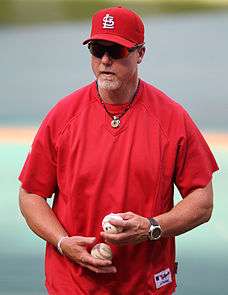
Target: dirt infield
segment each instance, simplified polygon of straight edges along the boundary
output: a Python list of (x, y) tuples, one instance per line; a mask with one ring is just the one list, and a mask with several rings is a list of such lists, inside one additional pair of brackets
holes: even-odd
[[(0, 144), (3, 143), (8, 143), (23, 144), (28, 144), (32, 143), (34, 137), (37, 130), (37, 128), (35, 127), (0, 127)], [(223, 132), (204, 132), (203, 134), (206, 140), (211, 147), (220, 147), (228, 150), (228, 133)]]

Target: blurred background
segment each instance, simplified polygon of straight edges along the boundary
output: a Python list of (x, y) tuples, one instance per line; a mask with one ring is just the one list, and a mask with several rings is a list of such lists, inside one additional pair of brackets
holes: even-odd
[[(228, 259), (228, 223), (227, 216), (228, 200), (227, 196), (228, 162), (228, 1), (210, 0), (205, 1), (143, 0), (118, 1), (28, 0), (0, 0), (0, 7), (0, 196), (2, 200), (0, 210), (0, 232), (1, 236), (0, 251), (0, 295), (45, 295), (43, 261), (45, 243), (28, 230), (18, 208), (18, 184), (17, 177), (21, 169), (36, 130), (48, 110), (61, 98), (94, 79), (90, 66), (90, 56), (86, 47), (82, 46), (82, 41), (90, 34), (90, 20), (93, 13), (101, 8), (117, 5), (123, 5), (135, 10), (142, 16), (145, 26), (147, 51), (143, 62), (140, 66), (140, 76), (165, 92), (186, 108), (205, 136), (220, 166), (220, 171), (214, 175), (214, 184), (215, 204), (213, 217), (209, 223), (177, 238), (177, 260), (179, 264), (179, 271), (177, 275), (177, 295), (205, 295), (227, 295)], [(181, 199), (176, 191), (176, 203)]]

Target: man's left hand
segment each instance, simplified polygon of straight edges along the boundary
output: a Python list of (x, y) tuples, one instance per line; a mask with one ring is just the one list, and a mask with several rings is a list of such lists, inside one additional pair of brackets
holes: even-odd
[(149, 220), (146, 218), (136, 214), (132, 212), (127, 212), (125, 213), (117, 213), (124, 219), (122, 220), (110, 220), (109, 222), (115, 226), (122, 227), (123, 231), (119, 233), (115, 234), (113, 234), (105, 232), (101, 232), (101, 236), (104, 238), (107, 243), (111, 243), (119, 245), (134, 244), (135, 244), (139, 243), (148, 239), (148, 233), (150, 225)]

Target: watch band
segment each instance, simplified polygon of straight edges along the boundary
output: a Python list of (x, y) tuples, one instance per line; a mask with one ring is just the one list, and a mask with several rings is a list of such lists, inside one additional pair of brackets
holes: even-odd
[(159, 226), (159, 223), (153, 218), (152, 217), (148, 218), (148, 219), (150, 223), (150, 225), (157, 226)]

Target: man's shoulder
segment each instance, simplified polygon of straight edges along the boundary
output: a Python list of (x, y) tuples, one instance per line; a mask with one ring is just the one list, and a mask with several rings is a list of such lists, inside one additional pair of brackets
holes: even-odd
[(184, 126), (185, 119), (188, 114), (182, 105), (181, 105), (161, 90), (154, 86), (146, 82), (143, 82), (144, 86), (144, 94), (142, 99), (142, 103), (147, 111), (149, 115), (151, 115), (158, 123), (162, 129), (166, 132), (174, 127), (174, 130), (178, 124), (181, 130)]
[(93, 82), (89, 84), (76, 90), (68, 95), (59, 100), (59, 101), (55, 106), (56, 110), (59, 112), (64, 112), (66, 115), (66, 111), (70, 113), (76, 113), (94, 101), (93, 93), (96, 86), (95, 87), (95, 82)]
[(144, 88), (144, 92), (143, 103), (149, 108), (154, 110), (154, 111), (162, 109), (162, 111), (166, 111), (164, 110), (170, 111), (170, 109), (180, 111), (180, 112), (184, 111), (184, 108), (172, 98), (163, 91), (158, 88), (155, 86), (144, 81), (143, 80)]
[(79, 113), (86, 107), (95, 101), (96, 101), (94, 93), (96, 87), (95, 82), (93, 82), (83, 87), (78, 89), (66, 96), (59, 100), (55, 106), (54, 106), (50, 112), (51, 116), (62, 117), (62, 115), (65, 119), (64, 121), (68, 119), (68, 120)]
[(61, 133), (72, 119), (77, 116), (87, 107), (96, 101), (95, 95), (93, 95), (96, 90), (96, 86), (95, 82), (93, 82), (81, 88), (80, 88), (68, 95), (59, 100), (55, 106), (50, 110), (44, 119), (42, 123), (42, 127), (50, 129), (53, 134), (57, 135)]

